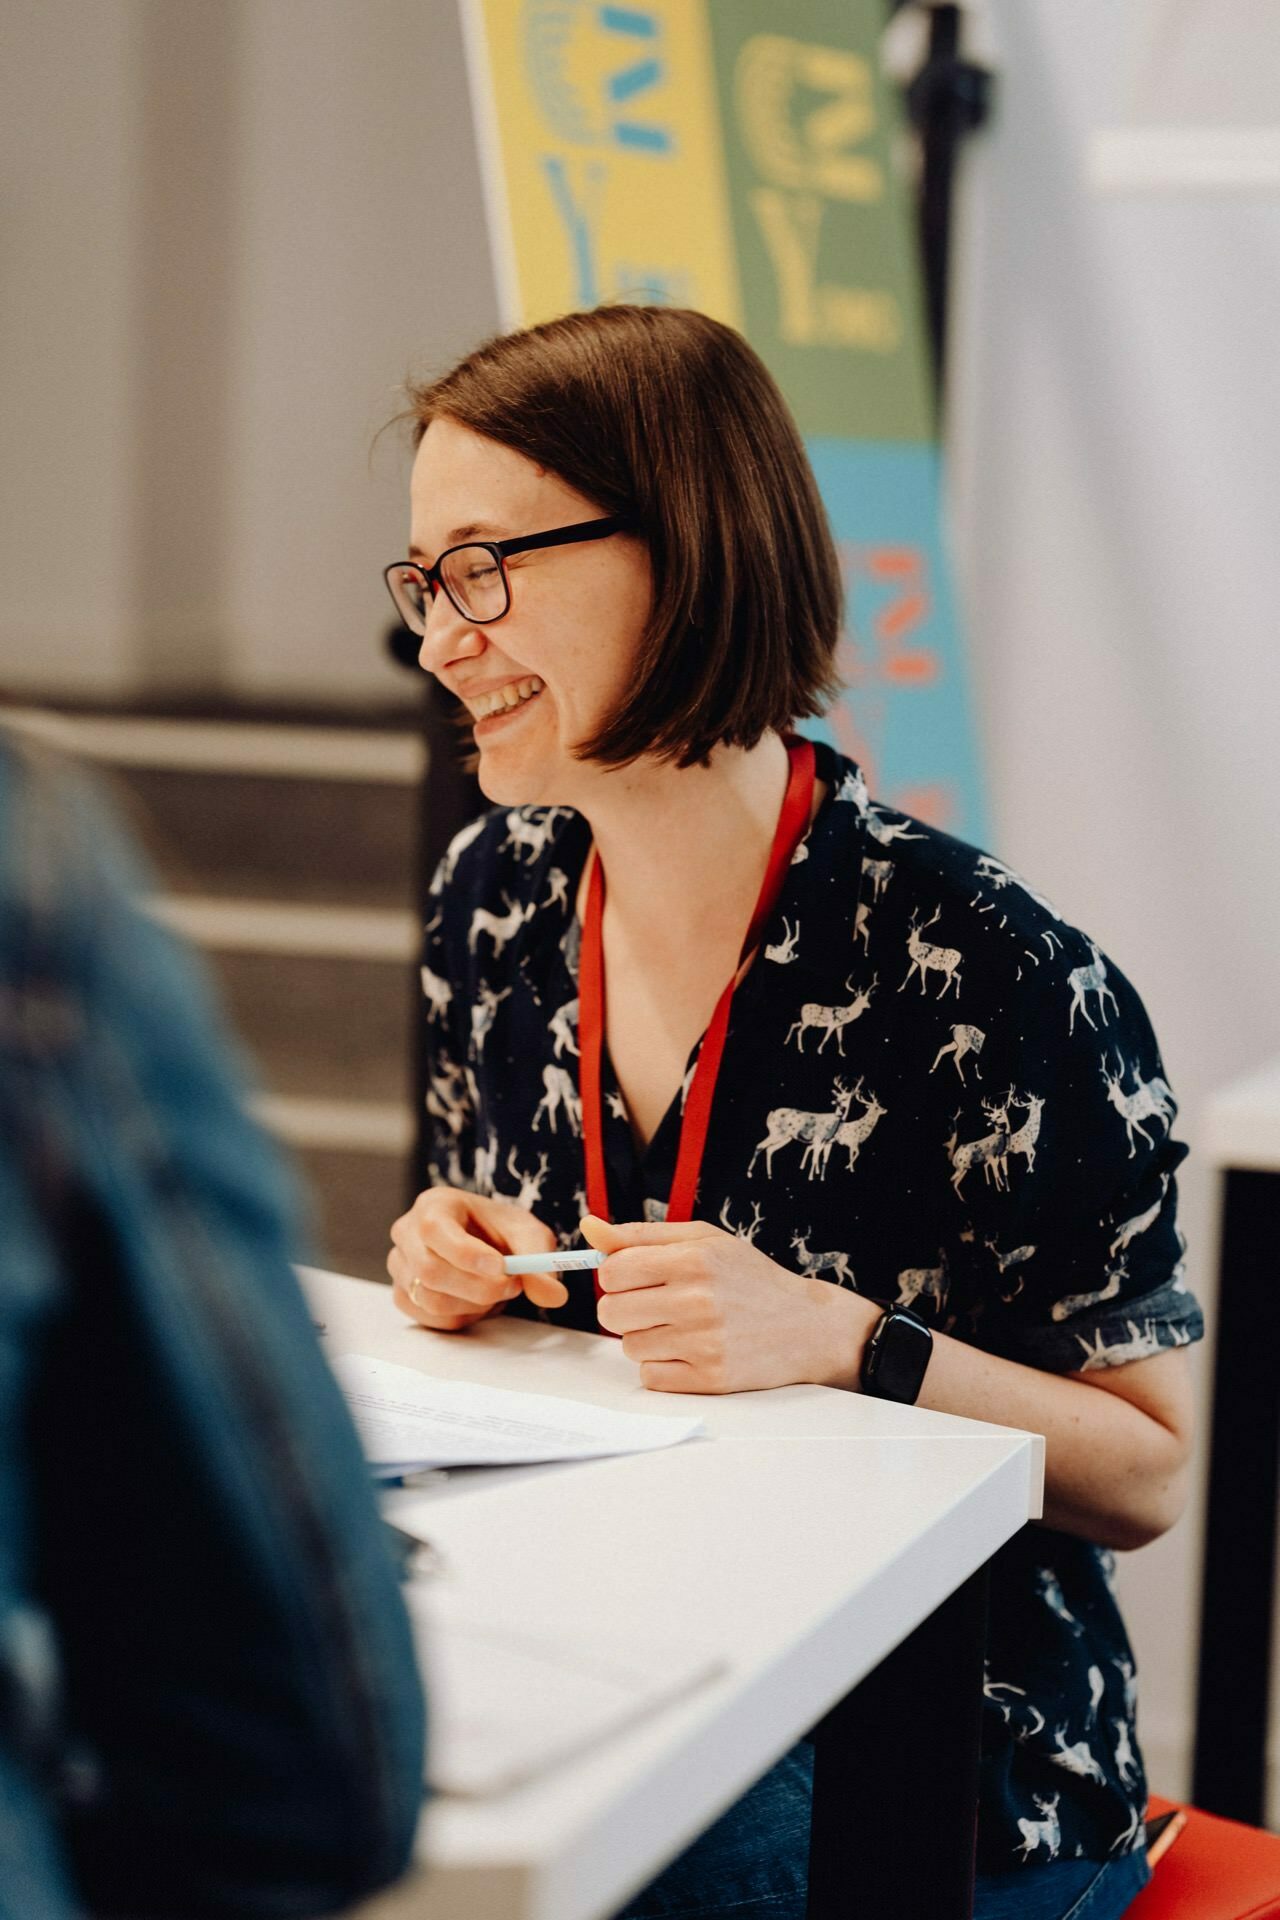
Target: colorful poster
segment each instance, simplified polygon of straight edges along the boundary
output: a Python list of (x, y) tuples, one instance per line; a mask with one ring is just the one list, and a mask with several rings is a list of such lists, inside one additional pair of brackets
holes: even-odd
[(880, 0), (658, 0), (620, 7), (590, 0), (462, 0), (503, 320), (513, 327), (615, 299), (695, 306), (742, 329), (774, 373), (804, 433), (838, 542), (847, 592), (840, 660), (847, 693), (818, 730), (863, 762), (872, 793), (969, 839), (987, 838), (973, 717), (941, 534), (939, 476), (911, 197), (901, 177), (898, 103), (881, 75), (876, 47), (885, 19)]
[(613, 300), (692, 306), (742, 328), (708, 21), (699, 0), (647, 0), (640, 6), (599, 5), (596, 0), (462, 0), (504, 321), (514, 327)]
[(742, 287), (744, 330), (778, 379), (805, 434), (923, 443), (933, 435), (911, 205), (893, 159), (897, 119), (874, 53), (885, 13), (882, 0), (786, 0), (710, 0), (709, 11), (736, 250)]

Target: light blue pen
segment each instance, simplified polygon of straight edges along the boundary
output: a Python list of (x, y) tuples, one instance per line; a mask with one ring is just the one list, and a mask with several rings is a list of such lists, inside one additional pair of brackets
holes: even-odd
[(584, 1249), (525, 1256), (509, 1255), (503, 1259), (504, 1272), (509, 1275), (546, 1274), (572, 1270), (595, 1269), (602, 1265), (606, 1256), (598, 1250)]

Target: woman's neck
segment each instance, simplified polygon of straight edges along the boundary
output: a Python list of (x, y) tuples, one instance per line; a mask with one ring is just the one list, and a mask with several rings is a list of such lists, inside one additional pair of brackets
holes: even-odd
[(610, 919), (645, 937), (654, 950), (685, 948), (690, 940), (741, 937), (759, 892), (789, 775), (786, 748), (780, 736), (771, 732), (752, 749), (718, 748), (707, 766), (683, 769), (648, 762), (604, 774), (583, 806), (606, 877)]

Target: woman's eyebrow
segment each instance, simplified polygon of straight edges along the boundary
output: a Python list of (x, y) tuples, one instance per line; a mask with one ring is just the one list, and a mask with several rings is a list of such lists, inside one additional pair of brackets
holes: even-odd
[[(469, 541), (478, 537), (491, 538), (499, 538), (504, 537), (506, 530), (501, 526), (491, 523), (469, 523), (452, 529), (445, 535), (443, 545), (438, 551), (442, 552), (451, 546)], [(429, 557), (421, 547), (411, 544), (408, 550), (409, 557), (425, 559)]]

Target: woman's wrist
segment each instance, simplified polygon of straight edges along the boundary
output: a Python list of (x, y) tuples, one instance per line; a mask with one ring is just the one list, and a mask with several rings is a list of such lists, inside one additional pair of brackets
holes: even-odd
[(859, 1392), (863, 1357), (867, 1343), (883, 1315), (883, 1309), (876, 1303), (850, 1290), (823, 1280), (814, 1280), (807, 1283), (810, 1289), (814, 1363), (805, 1376), (814, 1384)]

